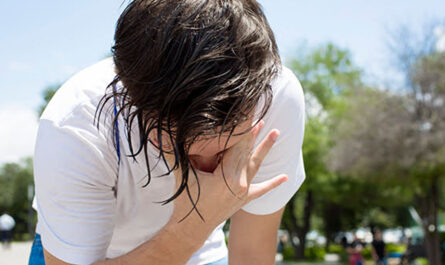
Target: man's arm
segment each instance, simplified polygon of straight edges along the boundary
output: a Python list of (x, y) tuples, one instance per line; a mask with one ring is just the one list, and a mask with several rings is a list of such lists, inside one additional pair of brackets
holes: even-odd
[(277, 232), (280, 225), (281, 219), (284, 209), (283, 208), (276, 212), (268, 215), (254, 215), (242, 210), (240, 210), (231, 217), (229, 241), (229, 263), (232, 265), (246, 264), (269, 265), (275, 264), (275, 257), (277, 245)]
[[(129, 264), (133, 265), (140, 264), (150, 264), (154, 265), (169, 264), (185, 264), (192, 254), (200, 248), (213, 229), (212, 227), (208, 227), (204, 224), (200, 225), (200, 229), (196, 229), (196, 225), (192, 224), (187, 217), (182, 223), (170, 222), (153, 238), (132, 251), (120, 257), (101, 261), (93, 263), (96, 265), (122, 265)], [(47, 265), (71, 265), (55, 257), (45, 250), (44, 251), (45, 261)]]

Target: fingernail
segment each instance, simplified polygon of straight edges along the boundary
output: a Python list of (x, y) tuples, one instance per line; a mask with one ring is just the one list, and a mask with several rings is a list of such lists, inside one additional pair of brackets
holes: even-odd
[(264, 124), (264, 120), (260, 120), (259, 125), (260, 128), (262, 128)]
[(280, 134), (280, 133), (277, 129), (274, 134), (273, 133), (271, 137), (273, 141), (276, 141)]

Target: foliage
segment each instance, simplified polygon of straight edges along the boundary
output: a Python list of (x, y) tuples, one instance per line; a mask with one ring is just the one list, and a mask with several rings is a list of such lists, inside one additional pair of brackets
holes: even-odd
[(46, 87), (42, 93), (44, 102), (39, 108), (38, 111), (38, 116), (40, 117), (44, 111), (47, 105), (52, 98), (60, 87), (62, 85), (58, 84), (54, 84), (56, 85), (53, 85)]
[[(325, 201), (330, 201), (330, 197), (339, 194), (332, 190), (331, 182), (337, 177), (328, 170), (326, 163), (326, 158), (331, 142), (329, 129), (326, 119), (331, 104), (335, 98), (356, 85), (361, 83), (361, 72), (352, 62), (349, 51), (340, 48), (331, 43), (329, 43), (310, 50), (302, 51), (289, 65), (299, 79), (305, 92), (306, 104), (306, 121), (305, 136), (303, 144), (303, 158), (305, 162), (306, 181), (288, 205), (284, 214), (283, 223), (291, 236), (298, 236), (300, 244), (294, 246), (297, 259), (306, 256), (304, 250), (306, 241), (305, 237), (311, 227), (322, 228), (326, 216), (318, 214), (314, 215), (315, 211), (322, 212), (323, 205), (329, 205)], [(338, 228), (336, 225), (332, 226), (334, 230)], [(316, 225), (315, 221), (321, 225)]]
[[(3, 165), (0, 169), (0, 194), (3, 194), (0, 198), (0, 213), (4, 212), (9, 214), (15, 219), (16, 225), (14, 229), (14, 238), (19, 240), (24, 239), (28, 239), (31, 237), (28, 233), (29, 225), (33, 228), (36, 218), (33, 211), (30, 212), (31, 202), (28, 198), (28, 187), (29, 185), (33, 186), (32, 158), (28, 158), (19, 163), (8, 163)], [(31, 224), (29, 223), (30, 213), (32, 221)]]
[(353, 62), (351, 58), (351, 54), (348, 50), (340, 48), (332, 43), (328, 43), (307, 51), (304, 50), (289, 64), (299, 79), (305, 92), (310, 92), (324, 108), (328, 107), (330, 103), (336, 95), (340, 94), (344, 91), (362, 84), (361, 78), (362, 72)]
[[(354, 152), (354, 148), (362, 143), (372, 145), (376, 137), (369, 133), (363, 138), (364, 132), (372, 132), (371, 127), (380, 125), (376, 119), (382, 117), (374, 117), (375, 109), (382, 108), (381, 103), (382, 98), (386, 98), (390, 93), (366, 87), (362, 81), (362, 72), (352, 61), (349, 51), (329, 43), (310, 50), (304, 50), (289, 64), (299, 79), (305, 92), (306, 104), (306, 117), (305, 138), (303, 144), (303, 156), (305, 163), (306, 178), (305, 182), (286, 208), (283, 219), (284, 226), (292, 236), (298, 236), (301, 245), (295, 247), (296, 256), (302, 258), (301, 252), (306, 242), (304, 237), (309, 230), (316, 229), (323, 231), (328, 243), (333, 241), (335, 234), (340, 231), (352, 230), (360, 226), (387, 228), (397, 225), (410, 226), (411, 218), (407, 216), (407, 208), (412, 197), (411, 185), (401, 185), (393, 178), (386, 179), (386, 175), (377, 176), (381, 170), (372, 170), (387, 165), (384, 155), (393, 145), (386, 143), (365, 154)], [(363, 169), (369, 160), (376, 164), (368, 173), (374, 178), (364, 178)], [(390, 97), (391, 100), (404, 107), (405, 101), (399, 97)], [(352, 136), (357, 141), (349, 145)], [(349, 139), (345, 144), (341, 144), (342, 139)], [(342, 165), (349, 170), (341, 170)], [(387, 123), (394, 124), (394, 120)]]
[(294, 248), (293, 250), (292, 246), (285, 246), (284, 250), (283, 251), (283, 260), (286, 261), (294, 261), (295, 259)]
[(405, 244), (397, 244), (390, 243), (386, 244), (386, 251), (388, 254), (393, 253), (403, 254), (406, 251), (407, 247)]
[(372, 246), (368, 245), (362, 250), (362, 255), (365, 260), (373, 259), (372, 258), (371, 251), (371, 247)]
[(427, 259), (425, 258), (417, 258), (416, 260), (415, 258), (414, 264), (424, 265), (428, 265), (429, 263)]
[(343, 246), (342, 246), (339, 244), (330, 244), (327, 251), (329, 253), (334, 253), (339, 254), (343, 252), (344, 250)]
[(324, 247), (315, 245), (316, 246), (312, 246), (305, 249), (305, 256), (308, 260), (313, 261), (323, 261), (325, 256), (326, 252)]
[[(443, 132), (445, 128), (445, 53), (432, 50), (431, 42), (425, 40), (420, 47), (411, 45), (409, 39), (398, 40), (399, 46), (394, 51), (400, 62), (400, 67), (406, 79), (406, 89), (402, 92), (394, 90), (383, 90), (365, 87), (344, 94), (343, 107), (333, 124), (334, 145), (330, 153), (330, 168), (336, 172), (357, 177), (365, 177), (385, 184), (384, 190), (395, 185), (399, 188), (398, 194), (406, 201), (412, 202), (422, 219), (427, 250), (430, 264), (435, 265), (440, 263), (440, 253), (439, 236), (437, 231), (438, 209), (444, 205), (439, 202), (445, 174), (445, 138)], [(374, 220), (379, 218), (377, 212), (373, 212)], [(379, 192), (379, 197), (385, 194)]]

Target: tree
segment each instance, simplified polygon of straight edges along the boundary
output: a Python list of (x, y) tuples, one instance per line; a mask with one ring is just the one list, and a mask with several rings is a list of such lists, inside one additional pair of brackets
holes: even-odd
[(39, 108), (38, 111), (38, 117), (40, 117), (45, 109), (47, 105), (57, 91), (60, 87), (62, 85), (58, 84), (54, 84), (56, 85), (47, 86), (42, 93), (44, 102)]
[(327, 113), (335, 97), (361, 83), (361, 71), (353, 65), (349, 51), (338, 48), (334, 44), (328, 43), (312, 50), (300, 54), (296, 59), (292, 60), (290, 66), (300, 81), (305, 92), (307, 117), (303, 147), (303, 157), (305, 162), (306, 180), (302, 187), (286, 206), (282, 224), (292, 237), (296, 235), (299, 240), (299, 244), (292, 242), (296, 259), (303, 259), (306, 242), (306, 235), (311, 227), (311, 219), (317, 202), (323, 201), (330, 188), (330, 179), (333, 177), (326, 166), (325, 156), (330, 145), (329, 130), (327, 120)]
[(348, 111), (342, 120), (338, 122), (335, 145), (331, 153), (332, 168), (337, 171), (356, 175), (369, 176), (386, 182), (391, 181), (403, 189), (405, 194), (409, 194), (415, 207), (422, 219), (429, 264), (434, 265), (440, 264), (440, 246), (437, 225), (439, 205), (440, 188), (445, 174), (445, 136), (443, 132), (445, 128), (445, 53), (433, 51), (428, 54), (417, 53), (416, 58), (409, 57), (410, 67), (404, 67), (408, 83), (407, 89), (401, 92), (385, 91), (374, 89), (363, 89), (350, 95)]
[[(443, 133), (445, 126), (445, 51), (438, 51), (436, 45), (438, 36), (434, 34), (434, 30), (441, 27), (443, 28), (445, 24), (437, 21), (433, 21), (424, 25), (423, 29), (417, 32), (405, 26), (401, 26), (394, 34), (390, 48), (395, 55), (398, 66), (405, 78), (406, 84), (405, 92), (410, 104), (410, 119), (409, 136), (406, 138), (408, 142), (407, 147), (412, 149), (412, 158), (409, 169), (409, 173), (418, 185), (417, 192), (414, 193), (414, 201), (417, 209), (422, 219), (429, 263), (433, 265), (440, 264), (441, 253), (438, 229), (438, 218), (440, 190), (445, 177), (445, 137)], [(403, 45), (399, 42), (403, 36)]]
[(35, 222), (35, 216), (31, 210), (31, 202), (28, 197), (28, 187), (33, 185), (32, 160), (31, 158), (27, 158), (18, 163), (5, 163), (0, 169), (0, 212), (6, 212), (15, 218), (16, 224), (14, 229), (15, 239), (29, 239), (30, 237), (24, 236), (32, 230)]

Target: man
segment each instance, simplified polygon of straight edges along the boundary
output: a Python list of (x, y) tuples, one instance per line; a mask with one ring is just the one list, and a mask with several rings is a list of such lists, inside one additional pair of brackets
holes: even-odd
[(4, 248), (9, 248), (12, 240), (12, 231), (15, 225), (15, 221), (14, 221), (13, 217), (12, 217), (6, 213), (3, 213), (0, 217), (0, 229), (1, 241), (3, 245)]
[[(304, 123), (304, 101), (301, 86), (291, 71), (281, 66), (273, 34), (257, 2), (253, 0), (217, 1), (188, 0), (182, 1), (136, 0), (131, 2), (118, 20), (113, 49), (113, 60), (105, 60), (80, 72), (59, 89), (41, 118), (35, 153), (36, 208), (38, 212), (37, 234), (29, 264), (42, 264), (43, 258), (39, 251), (42, 243), (46, 265), (71, 264), (234, 264), (274, 264), (277, 232), (285, 204), (302, 184), (304, 177), (301, 149)], [(227, 218), (231, 219), (229, 243), (226, 248), (222, 226)]]
[(372, 251), (371, 253), (376, 265), (386, 265), (386, 261), (385, 256), (386, 256), (385, 249), (385, 244), (382, 237), (382, 233), (380, 230), (376, 230), (374, 234), (374, 238), (372, 242)]

